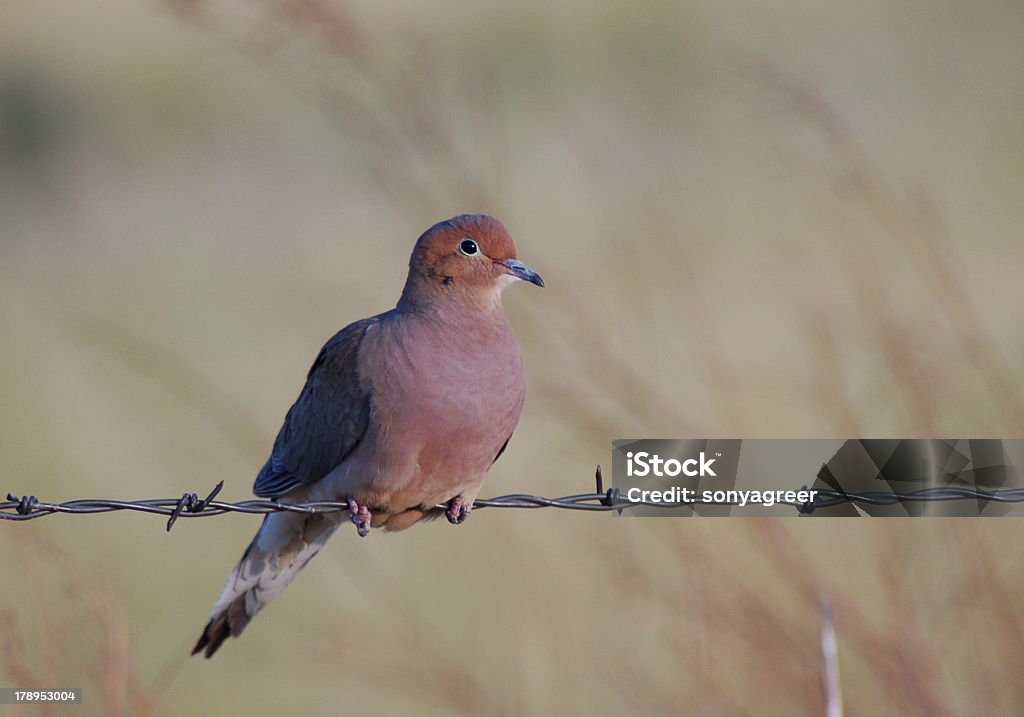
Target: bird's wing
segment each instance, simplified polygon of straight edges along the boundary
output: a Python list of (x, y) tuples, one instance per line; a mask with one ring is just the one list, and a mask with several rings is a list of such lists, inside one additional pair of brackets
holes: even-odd
[(380, 317), (371, 317), (351, 324), (337, 333), (324, 345), (309, 371), (306, 382), (298, 398), (289, 411), (277, 437), (270, 457), (256, 478), (254, 489), (255, 495), (266, 498), (278, 497), (303, 484), (312, 483), (324, 477), (351, 453), (365, 434), (370, 416), (370, 394), (368, 385), (359, 376), (357, 359), (361, 342), (368, 327), (377, 322)]
[(511, 439), (512, 435), (511, 433), (508, 438), (507, 437), (501, 447), (498, 451), (495, 457), (492, 461), (492, 466), (500, 458), (505, 451)]

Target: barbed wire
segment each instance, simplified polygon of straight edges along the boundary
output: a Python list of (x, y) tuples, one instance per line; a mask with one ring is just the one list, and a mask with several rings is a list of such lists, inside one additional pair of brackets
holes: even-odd
[[(32, 495), (22, 497), (9, 493), (6, 501), (0, 501), (0, 520), (25, 521), (59, 513), (74, 514), (92, 514), (119, 511), (134, 511), (168, 516), (167, 531), (181, 517), (206, 517), (231, 513), (264, 514), (283, 511), (314, 514), (350, 511), (347, 502), (330, 501), (284, 502), (257, 499), (231, 502), (214, 500), (224, 486), (222, 481), (203, 499), (195, 493), (186, 493), (179, 498), (148, 499), (131, 501), (104, 499), (81, 499), (58, 503), (45, 502)], [(851, 503), (880, 506), (908, 503), (969, 500), (1014, 503), (1024, 502), (1024, 488), (994, 489), (988, 490), (970, 486), (937, 486), (904, 493), (879, 491), (871, 492), (847, 492), (826, 488), (810, 488), (803, 486), (796, 492), (813, 493), (810, 500), (802, 502), (779, 500), (773, 503), (791, 507), (803, 514)], [(625, 498), (618, 488), (604, 489), (601, 469), (598, 465), (595, 475), (596, 492), (554, 497), (546, 497), (529, 494), (511, 494), (475, 501), (474, 508), (516, 508), (527, 509), (550, 508), (599, 512), (618, 511), (646, 507), (669, 510), (707, 505), (726, 506), (744, 505), (740, 500), (695, 500), (682, 502), (662, 502)]]

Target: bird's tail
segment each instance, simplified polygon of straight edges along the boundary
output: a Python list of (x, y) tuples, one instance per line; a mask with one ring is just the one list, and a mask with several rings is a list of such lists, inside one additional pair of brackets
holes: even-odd
[(341, 522), (338, 514), (307, 514), (288, 512), (279, 512), (266, 515), (260, 529), (229, 577), (223, 590), (213, 609), (210, 619), (192, 652), (193, 656), (203, 650), (207, 658), (211, 657), (228, 637), (238, 636), (253, 617), (288, 585), (298, 573), (320, 550)]

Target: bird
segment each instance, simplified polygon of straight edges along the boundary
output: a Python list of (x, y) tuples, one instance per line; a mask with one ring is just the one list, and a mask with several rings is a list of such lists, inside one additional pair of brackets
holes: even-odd
[(349, 511), (310, 514), (286, 511), (269, 513), (230, 575), (192, 652), (211, 657), (229, 637), (238, 637), (254, 616), (286, 587), (349, 518), (362, 538), (374, 528), (395, 532), (443, 514), (454, 525), (466, 521), (488, 471), (505, 450), (518, 423), (525, 398), (524, 370), (520, 349), (502, 308), (502, 291), (521, 280), (544, 287), (541, 276), (517, 258), (515, 242), (501, 222), (484, 214), (463, 214), (433, 225), (415, 242), (403, 291), (394, 309), (347, 325), (327, 341), (313, 362), (299, 396), (288, 411), (268, 459), (255, 479), (253, 494), (280, 502), (335, 501), (346, 503)]

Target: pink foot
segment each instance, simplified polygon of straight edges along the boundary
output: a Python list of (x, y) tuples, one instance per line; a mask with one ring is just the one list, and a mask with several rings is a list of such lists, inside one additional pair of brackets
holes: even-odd
[(465, 502), (462, 496), (456, 496), (450, 500), (445, 515), (449, 522), (456, 525), (463, 523), (469, 516), (472, 510), (472, 502)]
[(348, 508), (351, 515), (351, 519), (357, 528), (357, 532), (360, 537), (365, 537), (370, 533), (371, 514), (369, 508), (365, 505), (360, 505), (353, 498), (348, 498)]

